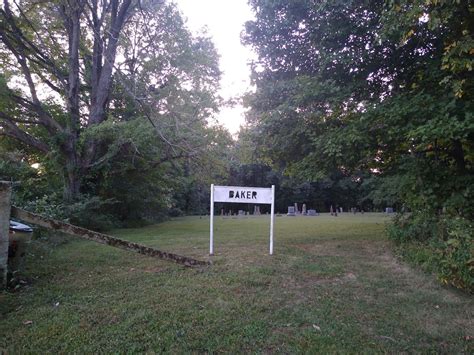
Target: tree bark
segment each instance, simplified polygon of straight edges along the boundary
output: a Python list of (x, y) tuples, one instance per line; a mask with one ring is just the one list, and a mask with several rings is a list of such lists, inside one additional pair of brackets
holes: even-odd
[(71, 144), (72, 146), (70, 150), (66, 153), (64, 169), (64, 188), (63, 197), (64, 201), (69, 203), (75, 201), (79, 195), (81, 191), (81, 167), (80, 160), (77, 154), (76, 148), (76, 144), (72, 142)]
[[(93, 68), (94, 73), (96, 80), (91, 83), (97, 86), (91, 90), (95, 93), (94, 98), (94, 104), (90, 109), (90, 116), (88, 124), (91, 125), (99, 123), (104, 120), (112, 81), (112, 74), (115, 61), (118, 44), (118, 40), (129, 11), (132, 0), (124, 0), (120, 7), (118, 0), (111, 0), (111, 16), (107, 39), (107, 45), (104, 52), (104, 60), (103, 65), (98, 61), (96, 61), (97, 68)], [(94, 38), (100, 42), (94, 45), (94, 49), (102, 49), (102, 39)]]
[(80, 192), (81, 179), (80, 179), (81, 161), (78, 150), (77, 143), (80, 127), (80, 102), (79, 98), (80, 92), (80, 67), (79, 58), (80, 36), (81, 32), (80, 25), (80, 20), (84, 10), (84, 2), (79, 0), (64, 5), (62, 9), (63, 20), (68, 36), (68, 63), (69, 71), (66, 96), (67, 109), (69, 116), (65, 130), (67, 140), (62, 144), (61, 149), (65, 159), (64, 172), (64, 192), (63, 197), (66, 202), (72, 202), (77, 199)]
[[(124, 24), (130, 12), (132, 0), (124, 0), (120, 7), (120, 1), (116, 0), (110, 1), (110, 23), (106, 30), (107, 35), (103, 37), (95, 35), (94, 40), (92, 59), (91, 86), (91, 99), (87, 126), (98, 124), (105, 120), (112, 82), (112, 75), (115, 62), (118, 44), (118, 40)], [(92, 139), (88, 143), (83, 156), (84, 166), (88, 166), (92, 164), (94, 160), (98, 144), (99, 143)], [(94, 33), (103, 25), (104, 17), (104, 13), (101, 18), (93, 16), (91, 26)], [(97, 5), (94, 1), (91, 9), (97, 9)]]

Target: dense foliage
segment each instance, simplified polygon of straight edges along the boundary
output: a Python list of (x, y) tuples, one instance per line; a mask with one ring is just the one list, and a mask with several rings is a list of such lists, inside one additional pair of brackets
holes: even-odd
[(15, 202), (38, 212), (63, 218), (95, 228), (105, 228), (118, 223), (160, 219), (170, 214), (197, 213), (206, 209), (207, 199), (189, 207), (186, 201), (190, 194), (227, 173), (225, 155), (231, 142), (230, 135), (219, 127), (209, 125), (212, 116), (218, 109), (221, 100), (216, 94), (220, 77), (217, 53), (209, 37), (191, 35), (175, 5), (161, 1), (82, 0), (75, 2), (4, 1), (0, 14), (0, 151), (1, 157), (0, 178), (21, 182), (15, 189)]
[[(310, 181), (322, 181), (332, 176), (343, 176), (366, 187), (360, 191), (359, 199), (381, 206), (390, 204), (408, 213), (394, 226), (398, 241), (439, 241), (451, 247), (441, 247), (440, 269), (442, 275), (446, 275), (445, 263), (449, 260), (451, 271), (448, 280), (464, 279), (464, 283), (453, 281), (457, 286), (469, 286), (465, 277), (473, 277), (472, 222), (474, 218), (474, 157), (473, 40), (473, 6), (466, 1), (290, 1), (251, 0), (257, 18), (247, 23), (243, 40), (259, 53), (259, 61), (254, 63), (253, 78), (257, 91), (246, 98), (251, 109), (248, 119), (253, 130), (258, 133), (260, 146), (266, 146), (262, 153), (274, 166), (283, 167), (288, 174)], [(423, 228), (434, 221), (457, 220), (456, 227), (447, 225), (437, 228)], [(457, 244), (464, 256), (457, 258), (449, 251)]]

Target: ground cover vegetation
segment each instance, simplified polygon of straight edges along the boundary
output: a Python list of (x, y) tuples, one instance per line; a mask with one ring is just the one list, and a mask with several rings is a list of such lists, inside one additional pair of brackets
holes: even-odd
[[(337, 207), (376, 211), (392, 205), (400, 214), (388, 231), (407, 258), (438, 274), (442, 281), (471, 291), (474, 286), (473, 234), (474, 230), (473, 57), (473, 7), (469, 1), (322, 1), (306, 0), (284, 1), (250, 0), (256, 19), (247, 23), (242, 35), (243, 42), (257, 51), (258, 59), (251, 67), (255, 90), (243, 99), (248, 108), (247, 121), (235, 141), (224, 128), (210, 124), (223, 101), (217, 96), (220, 75), (217, 52), (208, 36), (191, 34), (176, 7), (169, 1), (95, 0), (38, 2), (33, 0), (3, 1), (0, 13), (0, 178), (20, 182), (15, 188), (14, 202), (26, 209), (99, 230), (143, 224), (175, 216), (209, 213), (209, 183), (254, 186), (276, 185), (277, 211), (284, 213), (295, 202), (323, 211)], [(240, 207), (220, 205), (216, 209), (236, 212)], [(242, 207), (252, 212), (252, 205)]]
[[(215, 352), (238, 353), (244, 352), (319, 353), (473, 353), (473, 298), (466, 293), (441, 285), (430, 276), (399, 261), (392, 252), (384, 232), (388, 217), (380, 213), (352, 214), (347, 213), (334, 217), (327, 213), (316, 217), (276, 217), (275, 256), (268, 256), (269, 216), (242, 218), (215, 217), (215, 262), (210, 268), (192, 269), (85, 241), (48, 235), (34, 241), (27, 259), (25, 278), (30, 282), (16, 292), (0, 293), (0, 348), (10, 353), (42, 353), (179, 352)], [(141, 228), (115, 230), (111, 232), (122, 238), (206, 260), (208, 249), (208, 219), (195, 216), (176, 218), (160, 224)]]

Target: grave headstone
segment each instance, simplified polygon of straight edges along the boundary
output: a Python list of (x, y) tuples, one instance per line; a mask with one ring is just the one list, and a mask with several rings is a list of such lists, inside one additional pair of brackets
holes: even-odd
[(297, 215), (295, 213), (295, 207), (293, 206), (288, 206), (288, 211), (287, 216), (293, 216)]
[(330, 205), (330, 214), (331, 216), (334, 215), (333, 207), (334, 206)]
[(224, 209), (221, 209), (221, 216), (224, 216)]
[(303, 204), (302, 207), (302, 214), (305, 215), (307, 214), (307, 208), (306, 204)]
[(261, 215), (260, 208), (260, 206), (254, 206), (254, 213), (252, 214), (257, 215)]
[(341, 207), (339, 209), (341, 214), (342, 212), (343, 214), (343, 208)]
[(394, 213), (394, 211), (392, 207), (386, 207), (385, 212), (385, 213), (390, 214), (390, 213)]
[(298, 205), (298, 203), (294, 203), (294, 210), (295, 214), (299, 214)]
[(312, 209), (308, 209), (310, 210), (307, 210), (307, 216), (316, 216), (318, 215), (316, 210)]
[(246, 213), (242, 210), (239, 210), (238, 212), (238, 216), (244, 216), (245, 214)]

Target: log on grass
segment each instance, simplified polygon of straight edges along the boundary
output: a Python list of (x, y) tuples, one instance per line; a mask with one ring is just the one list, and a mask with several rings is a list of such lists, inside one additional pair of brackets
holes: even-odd
[(13, 206), (11, 208), (11, 216), (27, 223), (33, 224), (53, 230), (58, 231), (84, 239), (111, 246), (130, 251), (136, 252), (141, 254), (174, 262), (190, 267), (209, 265), (210, 262), (199, 260), (166, 252), (132, 242), (124, 240), (108, 235), (100, 233), (66, 223), (41, 216), (21, 209)]

